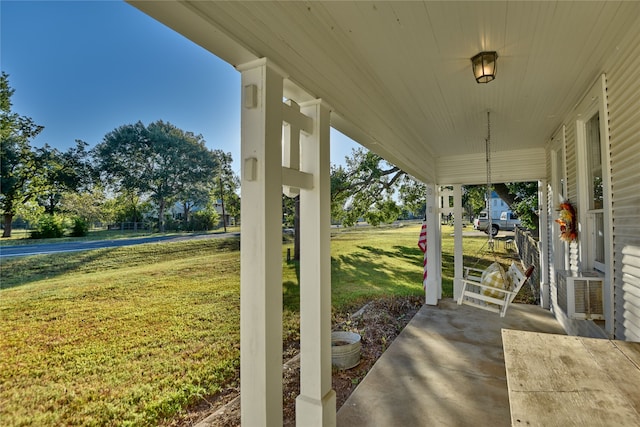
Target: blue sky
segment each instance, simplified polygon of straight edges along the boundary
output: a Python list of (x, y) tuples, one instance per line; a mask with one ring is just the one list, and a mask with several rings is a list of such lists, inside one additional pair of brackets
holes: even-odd
[[(37, 147), (47, 144), (65, 151), (77, 139), (85, 141), (92, 147), (101, 141), (105, 134), (120, 126), (141, 121), (146, 124), (161, 119), (169, 122), (184, 130), (203, 135), (208, 147), (231, 152), (234, 159), (234, 169), (239, 173), (240, 137), (240, 74), (230, 65), (129, 5), (120, 1), (0, 1), (0, 63), (2, 70), (8, 73), (10, 85), (15, 91), (12, 99), (14, 112), (31, 118), (46, 129), (31, 143)], [(340, 164), (357, 144), (336, 131), (332, 131), (332, 162)]]

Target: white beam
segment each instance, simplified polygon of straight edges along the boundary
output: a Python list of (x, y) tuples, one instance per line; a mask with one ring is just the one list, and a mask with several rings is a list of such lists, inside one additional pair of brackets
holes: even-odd
[(283, 77), (263, 59), (238, 68), (242, 72), (243, 104), (241, 115), (242, 201), (241, 218), (242, 222), (241, 273), (241, 419), (244, 426), (282, 426), (282, 409), (282, 175), (281, 171), (282, 107)]
[(283, 111), (283, 120), (294, 128), (301, 130), (307, 134), (312, 134), (313, 130), (313, 123), (312, 119), (304, 114), (300, 113), (300, 109), (298, 104), (295, 101), (289, 100), (287, 102), (283, 103), (282, 107)]
[[(313, 189), (313, 177), (311, 174), (297, 170), (288, 168), (286, 167), (282, 167), (282, 179), (283, 185), (290, 187), (296, 190), (299, 189)], [(295, 196), (288, 196), (290, 197), (296, 197)]]
[(300, 289), (300, 342), (301, 346), (300, 393), (296, 400), (296, 426), (336, 426), (336, 396), (331, 387), (332, 378), (331, 355), (331, 282), (330, 249), (330, 109), (318, 99), (302, 105), (302, 112), (313, 119), (313, 131), (306, 135), (302, 134), (301, 155), (301, 169), (313, 177), (313, 186), (309, 188), (301, 188), (300, 197), (301, 234)]
[(299, 124), (301, 116), (309, 120), (309, 118), (301, 114), (299, 105), (294, 100), (287, 100), (283, 105), (283, 120), (287, 123), (283, 123), (283, 192), (288, 197), (293, 198), (299, 195), (299, 185), (291, 184), (291, 180), (296, 181), (295, 177), (289, 179), (288, 172), (299, 171), (300, 167), (300, 128)]

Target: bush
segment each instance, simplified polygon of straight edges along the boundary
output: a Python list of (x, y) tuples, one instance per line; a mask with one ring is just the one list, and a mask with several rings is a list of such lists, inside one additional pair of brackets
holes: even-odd
[(64, 228), (63, 220), (60, 216), (45, 214), (40, 217), (37, 225), (37, 229), (31, 233), (31, 238), (35, 239), (52, 238), (58, 238), (64, 235)]
[(75, 217), (73, 220), (73, 224), (71, 234), (71, 236), (76, 237), (83, 237), (87, 235), (89, 230), (89, 226), (86, 220), (80, 217)]
[(219, 216), (215, 210), (206, 210), (194, 212), (189, 222), (190, 229), (194, 230), (211, 230), (217, 228), (219, 221)]

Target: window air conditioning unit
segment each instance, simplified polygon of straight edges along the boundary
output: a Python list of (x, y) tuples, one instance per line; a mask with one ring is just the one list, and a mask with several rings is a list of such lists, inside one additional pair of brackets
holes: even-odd
[(595, 272), (585, 272), (559, 271), (557, 275), (557, 297), (559, 306), (569, 318), (577, 319), (604, 320), (603, 301), (603, 294), (604, 280), (602, 276)]

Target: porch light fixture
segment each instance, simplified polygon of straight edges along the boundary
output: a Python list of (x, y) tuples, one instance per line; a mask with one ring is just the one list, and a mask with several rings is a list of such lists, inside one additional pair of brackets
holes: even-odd
[(487, 83), (495, 79), (496, 71), (497, 52), (493, 51), (488, 52), (481, 52), (471, 58), (473, 72), (477, 83)]

